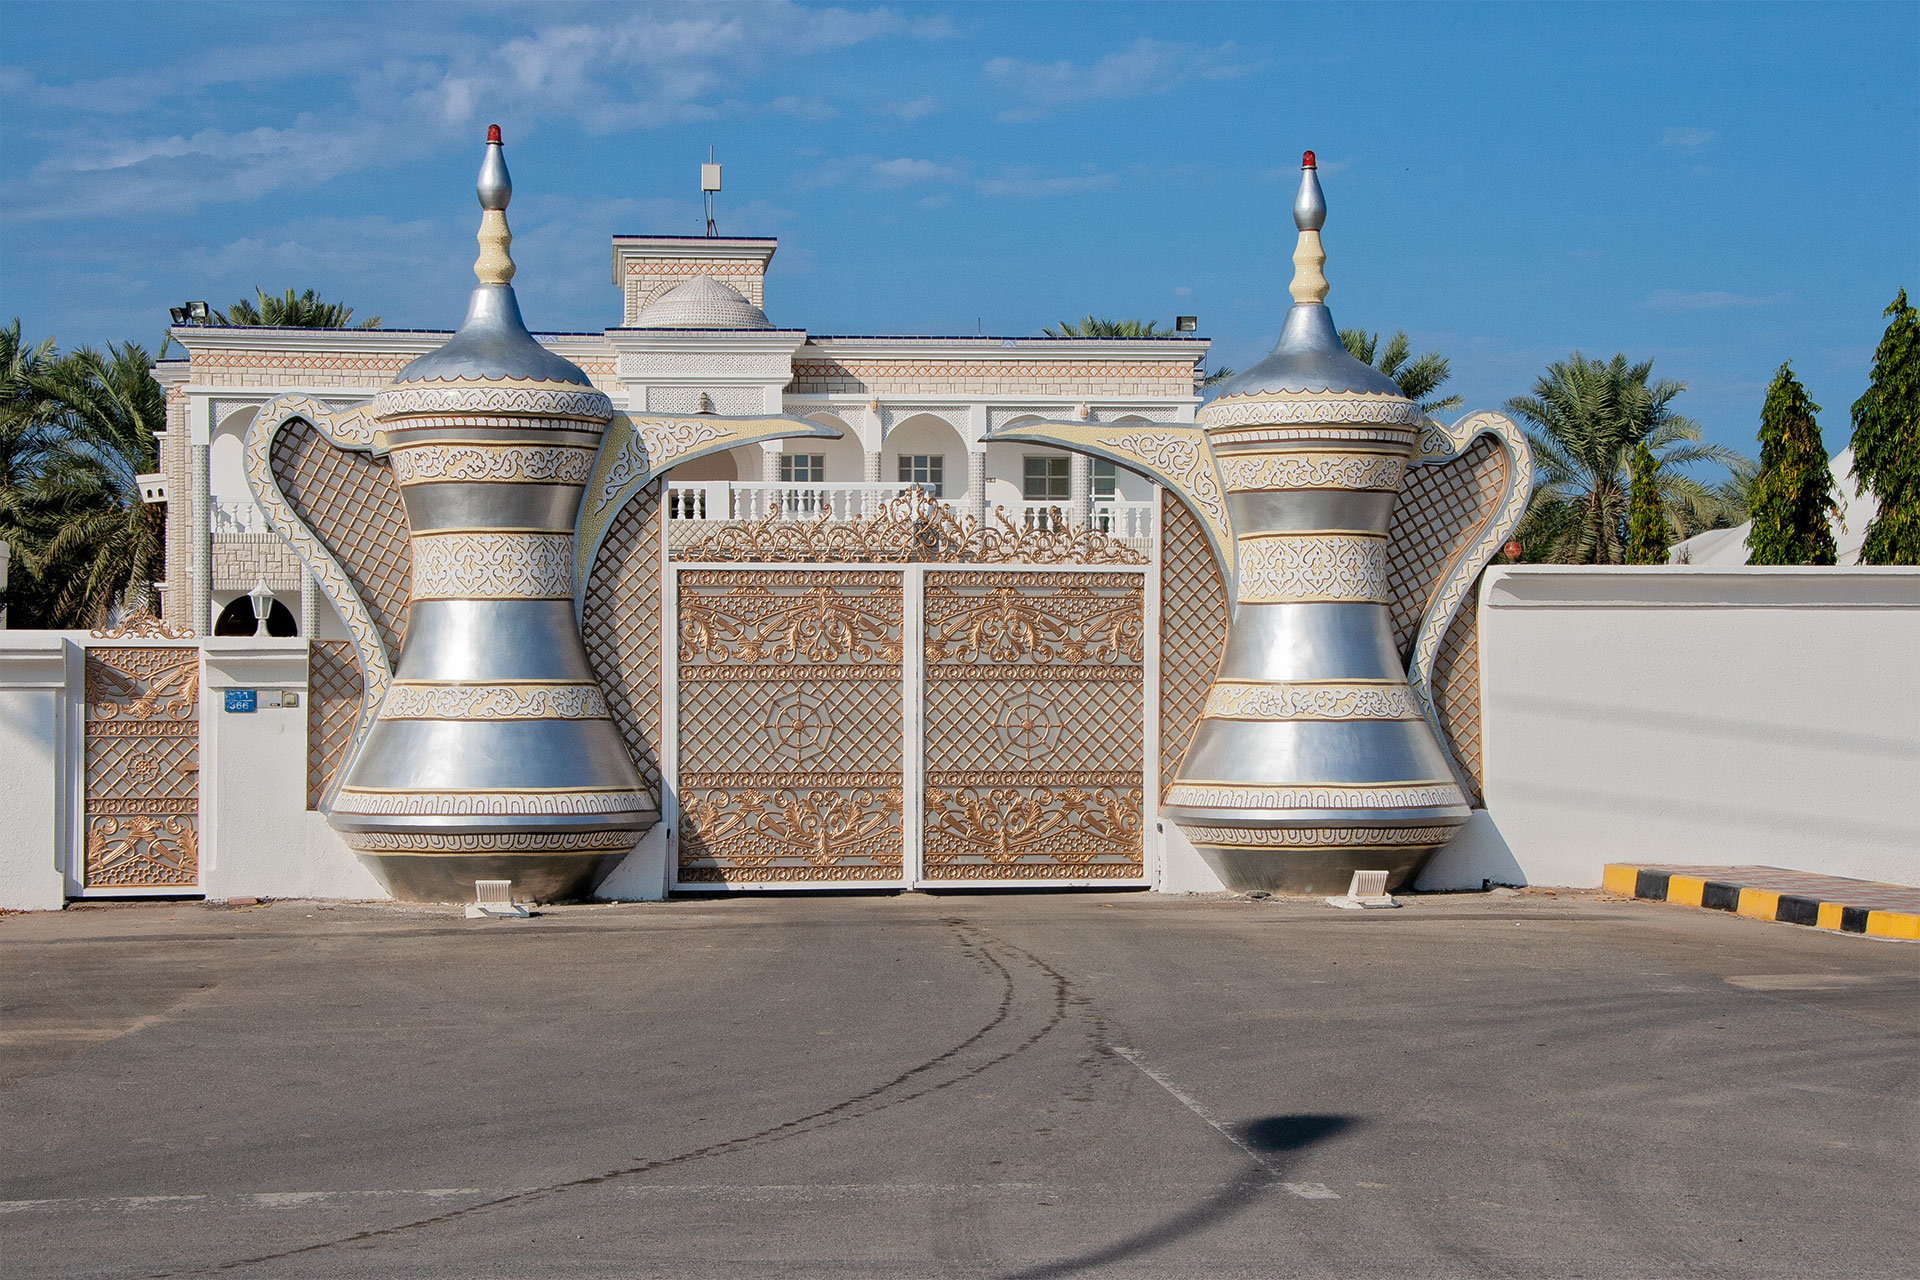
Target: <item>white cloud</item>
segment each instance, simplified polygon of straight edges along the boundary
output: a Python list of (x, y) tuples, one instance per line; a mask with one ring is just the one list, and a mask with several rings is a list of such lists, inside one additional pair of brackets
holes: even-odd
[(977, 181), (974, 187), (983, 194), (992, 197), (1043, 198), (1078, 194), (1109, 189), (1116, 185), (1116, 176), (1110, 173), (1091, 173), (1053, 176), (1043, 175), (1029, 168), (1019, 167), (1004, 170), (998, 176)]
[(852, 184), (873, 188), (897, 188), (916, 184), (961, 182), (965, 175), (959, 167), (926, 159), (905, 157), (885, 159), (870, 154), (829, 159), (797, 183), (802, 190)]
[[(818, 121), (838, 112), (824, 96), (783, 96), (756, 108), (751, 86), (769, 70), (873, 40), (945, 38), (953, 33), (948, 20), (876, 8), (810, 7), (774, 0), (768, 3), (680, 3), (593, 10), (593, 21), (550, 21), (551, 9), (398, 8), (377, 24), (289, 20), (274, 46), (206, 43), (189, 55), (135, 75), (55, 83), (9, 70), (5, 90), (58, 125), (37, 135), (43, 157), (10, 191), (6, 215), (19, 220), (112, 217), (161, 206), (181, 215), (208, 204), (255, 199), (357, 173), (394, 170), (473, 138), (477, 124), (499, 121), (513, 143), (551, 122), (603, 134), (771, 110)], [(270, 88), (244, 118), (260, 127), (232, 131), (209, 122), (232, 119), (234, 86)], [(289, 107), (286, 85), (301, 86)]]
[(1171, 289), (1172, 295), (1178, 298), (1184, 299), (1193, 297), (1194, 291), (1191, 287), (1183, 286), (1176, 286)]
[(1643, 304), (1650, 310), (1681, 312), (1768, 306), (1788, 301), (1792, 295), (1785, 293), (1763, 296), (1751, 296), (1722, 291), (1683, 292), (1670, 289), (1659, 289), (1649, 296)]
[(879, 114), (894, 116), (906, 122), (912, 122), (933, 115), (943, 109), (943, 104), (938, 98), (931, 95), (925, 95), (903, 102), (886, 102), (876, 109)]
[(1003, 123), (1038, 119), (1052, 109), (1094, 101), (1126, 98), (1163, 93), (1191, 79), (1222, 80), (1253, 72), (1260, 63), (1230, 42), (1209, 49), (1185, 42), (1165, 42), (1142, 37), (1125, 49), (1083, 66), (1066, 60), (1043, 64), (1004, 56), (985, 64), (985, 75), (1018, 102), (998, 113)]
[(767, 107), (772, 111), (810, 122), (820, 122), (837, 118), (842, 113), (837, 108), (818, 96), (801, 97), (786, 95), (770, 100)]
[(897, 158), (876, 163), (871, 168), (872, 176), (886, 185), (902, 185), (919, 182), (957, 182), (964, 176), (954, 167), (923, 159)]
[(1714, 131), (1698, 127), (1676, 127), (1668, 129), (1662, 139), (1662, 145), (1687, 150), (1698, 150), (1715, 141), (1718, 135)]

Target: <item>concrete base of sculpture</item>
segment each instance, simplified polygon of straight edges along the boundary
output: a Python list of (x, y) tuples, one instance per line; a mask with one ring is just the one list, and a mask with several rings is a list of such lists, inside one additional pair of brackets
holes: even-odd
[(445, 855), (356, 852), (396, 900), (419, 902), (452, 902), (472, 900), (477, 880), (510, 880), (514, 900), (530, 903), (549, 903), (586, 898), (626, 856), (628, 850), (602, 851), (579, 853), (540, 852), (525, 854)]
[(1385, 869), (1387, 894), (1410, 888), (1439, 846), (1278, 849), (1232, 848), (1195, 843), (1194, 847), (1228, 889), (1240, 892), (1259, 890), (1280, 894), (1323, 895), (1346, 892), (1356, 871)]

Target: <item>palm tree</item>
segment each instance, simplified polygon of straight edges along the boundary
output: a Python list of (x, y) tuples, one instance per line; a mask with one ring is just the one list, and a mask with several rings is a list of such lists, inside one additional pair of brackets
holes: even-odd
[(14, 504), (46, 462), (56, 438), (48, 420), (46, 401), (33, 387), (32, 380), (47, 370), (55, 357), (51, 338), (29, 347), (22, 344), (20, 322), (16, 316), (9, 327), (0, 330), (0, 503), (11, 514)]
[(165, 396), (150, 374), (151, 356), (137, 343), (110, 345), (104, 354), (82, 347), (27, 377), (27, 384), (40, 399), (47, 427), (56, 442), (25, 489), (21, 526), (32, 587), (28, 611), (43, 627), (93, 626), (106, 619), (116, 604), (149, 605), (152, 585), (163, 569), (164, 512), (142, 502), (137, 475), (158, 469), (156, 432), (164, 426)]
[(1668, 379), (1649, 384), (1652, 360), (1630, 366), (1622, 353), (1609, 361), (1589, 360), (1576, 351), (1538, 378), (1532, 395), (1510, 398), (1505, 409), (1531, 425), (1526, 433), (1534, 456), (1537, 484), (1519, 531), (1526, 558), (1578, 563), (1622, 563), (1631, 457), (1643, 441), (1654, 459), (1654, 485), (1674, 533), (1691, 526), (1704, 528), (1727, 515), (1721, 497), (1676, 469), (1704, 461), (1734, 466), (1742, 456), (1721, 446), (1701, 443), (1699, 426), (1670, 407), (1686, 384)]
[(298, 295), (290, 288), (280, 297), (268, 296), (256, 286), (257, 303), (242, 299), (236, 301), (225, 312), (214, 312), (216, 322), (223, 325), (337, 329), (352, 327), (364, 329), (378, 328), (382, 318), (375, 317), (350, 326), (353, 308), (345, 304), (322, 302), (311, 288)]
[(1158, 322), (1133, 319), (1117, 320), (1088, 314), (1078, 321), (1062, 321), (1059, 325), (1043, 327), (1043, 335), (1058, 338), (1138, 338), (1168, 336), (1158, 328)]
[(1449, 359), (1432, 350), (1410, 360), (1410, 342), (1405, 331), (1397, 331), (1388, 341), (1383, 351), (1379, 349), (1379, 335), (1356, 328), (1339, 330), (1339, 338), (1348, 353), (1361, 362), (1373, 366), (1396, 383), (1404, 396), (1414, 401), (1424, 415), (1459, 408), (1465, 399), (1458, 395), (1429, 399), (1433, 392), (1450, 377)]

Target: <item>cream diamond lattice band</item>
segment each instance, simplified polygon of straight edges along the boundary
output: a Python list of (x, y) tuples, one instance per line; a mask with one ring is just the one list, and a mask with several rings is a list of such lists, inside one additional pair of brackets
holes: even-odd
[(477, 382), (407, 383), (384, 388), (375, 397), (375, 413), (383, 420), (415, 414), (479, 413), (540, 416), (604, 422), (612, 417), (612, 403), (605, 393), (568, 383), (497, 383)]
[(1408, 463), (1404, 456), (1384, 453), (1350, 453), (1304, 452), (1273, 456), (1223, 456), (1219, 462), (1226, 489), (1239, 492), (1277, 490), (1324, 489), (1398, 491), (1405, 476)]
[(381, 712), (382, 719), (499, 720), (595, 719), (609, 716), (608, 705), (600, 689), (592, 684), (519, 682), (484, 685), (396, 682), (390, 688)]
[(1311, 426), (1307, 427), (1258, 427), (1229, 431), (1210, 431), (1209, 435), (1216, 452), (1224, 450), (1259, 448), (1306, 442), (1319, 443), (1359, 443), (1382, 444), (1411, 447), (1417, 435), (1412, 427), (1361, 427)]
[(1381, 394), (1351, 393), (1304, 398), (1296, 393), (1280, 393), (1218, 400), (1199, 410), (1199, 422), (1206, 428), (1315, 423), (1397, 425), (1417, 428), (1425, 419), (1418, 406), (1403, 398)]
[(1422, 720), (1425, 711), (1411, 689), (1403, 682), (1345, 681), (1289, 681), (1251, 682), (1220, 680), (1210, 689), (1203, 710), (1204, 718), (1270, 721), (1294, 720)]
[(1385, 535), (1337, 533), (1304, 533), (1251, 536), (1241, 539), (1238, 600), (1242, 603), (1358, 602), (1385, 603), (1389, 600)]
[(536, 483), (585, 483), (595, 459), (593, 448), (548, 445), (435, 443), (394, 447), (389, 456), (394, 477), (400, 484), (442, 482)]
[(417, 600), (444, 598), (524, 599), (571, 598), (573, 585), (571, 533), (508, 533), (460, 532), (416, 535), (413, 540), (413, 597)]

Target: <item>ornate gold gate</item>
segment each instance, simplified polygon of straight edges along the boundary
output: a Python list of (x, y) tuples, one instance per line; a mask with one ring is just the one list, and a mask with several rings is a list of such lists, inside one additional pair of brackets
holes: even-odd
[(1144, 572), (1028, 568), (840, 567), (677, 569), (677, 877), (680, 887), (1143, 883), (1146, 633)]
[(85, 711), (82, 888), (87, 891), (168, 893), (196, 891), (198, 884), (199, 779), (198, 650), (193, 647), (153, 646), (90, 646), (85, 656)]
[(903, 575), (901, 569), (823, 568), (807, 570), (678, 569), (678, 881), (684, 885), (898, 884), (904, 876)]
[(1144, 664), (1144, 577), (1141, 573), (968, 569), (927, 571), (925, 583), (924, 786), (922, 880), (928, 884), (1139, 881), (1143, 879)]

